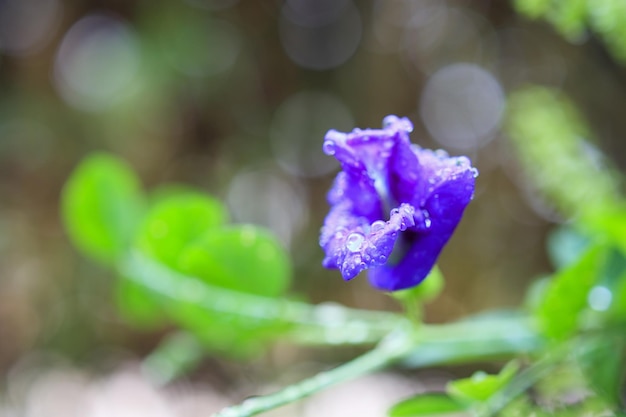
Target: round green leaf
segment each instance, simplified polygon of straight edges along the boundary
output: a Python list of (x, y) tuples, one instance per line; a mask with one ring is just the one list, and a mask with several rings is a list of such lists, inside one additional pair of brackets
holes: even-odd
[[(187, 187), (170, 185), (166, 188), (162, 188), (158, 190), (152, 206), (141, 225), (136, 240), (137, 247), (144, 253), (171, 268), (176, 268), (180, 254), (185, 246), (207, 230), (226, 221), (227, 215), (225, 208), (218, 200), (192, 190)], [(126, 277), (121, 277), (117, 289), (117, 298), (120, 314), (127, 320), (140, 327), (147, 328), (153, 328), (161, 325), (165, 322), (162, 309), (147, 289), (137, 285)]]
[(179, 269), (184, 273), (198, 277), (211, 284), (233, 290), (267, 296), (279, 296), (285, 291), (290, 281), (291, 266), (288, 255), (282, 246), (273, 235), (264, 229), (249, 225), (216, 228), (209, 230), (186, 247), (180, 258)]
[(184, 191), (159, 198), (150, 210), (143, 223), (137, 239), (137, 246), (142, 252), (175, 269), (178, 264), (178, 259), (184, 247), (193, 241), (207, 230), (222, 224), (227, 220), (227, 212), (224, 206), (218, 200), (202, 194), (190, 191)]
[(70, 177), (62, 192), (62, 214), (67, 231), (74, 244), (87, 255), (98, 260), (111, 263), (118, 259), (128, 248), (144, 210), (144, 201), (139, 181), (129, 166), (121, 160), (109, 154), (97, 153), (88, 157), (79, 164)]

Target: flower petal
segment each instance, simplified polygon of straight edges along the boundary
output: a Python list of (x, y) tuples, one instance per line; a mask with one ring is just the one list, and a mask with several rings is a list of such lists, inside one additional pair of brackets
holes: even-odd
[(336, 157), (342, 165), (343, 171), (339, 173), (327, 197), (331, 208), (321, 232), (320, 244), (325, 250), (326, 256), (323, 263), (325, 267), (340, 269), (345, 280), (351, 279), (364, 269), (371, 268), (370, 281), (375, 287), (385, 290), (397, 290), (411, 287), (420, 283), (430, 271), (443, 247), (450, 238), (474, 192), (474, 179), (477, 173), (466, 157), (450, 157), (443, 151), (433, 151), (411, 144), (408, 136), (413, 127), (409, 119), (387, 116), (381, 129), (355, 129), (348, 134), (332, 130), (327, 133), (323, 147), (325, 152)]
[(467, 169), (460, 172), (456, 172), (438, 183), (425, 202), (424, 211), (428, 213), (429, 225), (428, 230), (408, 230), (401, 238), (400, 244), (406, 251), (397, 264), (389, 264), (369, 270), (369, 280), (373, 286), (382, 290), (392, 291), (410, 288), (422, 282), (434, 265), (441, 251), (453, 233), (461, 219), (466, 206), (473, 199), (474, 187), (474, 171)]
[(391, 254), (400, 233), (416, 225), (415, 218), (420, 218), (420, 214), (416, 214), (415, 208), (407, 204), (403, 204), (398, 208), (392, 210), (389, 221), (376, 220), (370, 224), (364, 217), (354, 216), (347, 201), (333, 207), (326, 219), (320, 242), (326, 253), (323, 265), (328, 268), (339, 268), (344, 279), (349, 280), (353, 278), (364, 269), (384, 265)]

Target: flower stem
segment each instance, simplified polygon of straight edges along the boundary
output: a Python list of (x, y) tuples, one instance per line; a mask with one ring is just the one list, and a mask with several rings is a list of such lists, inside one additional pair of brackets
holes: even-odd
[(525, 317), (511, 316), (502, 318), (490, 318), (461, 322), (450, 325), (426, 325), (416, 328), (406, 322), (386, 338), (373, 350), (341, 366), (285, 388), (270, 395), (251, 398), (238, 405), (228, 407), (212, 417), (246, 417), (258, 414), (298, 400), (328, 387), (382, 368), (396, 362), (405, 367), (417, 368), (438, 364), (460, 363), (497, 357), (507, 357), (535, 351), (544, 347), (542, 338), (529, 327)]
[(315, 393), (330, 386), (382, 368), (401, 358), (413, 349), (416, 343), (415, 336), (411, 331), (399, 331), (391, 334), (380, 343), (376, 348), (349, 362), (338, 367), (321, 373), (269, 395), (256, 397), (246, 400), (240, 404), (229, 407), (213, 415), (213, 417), (246, 417), (255, 415), (295, 401)]
[(378, 342), (397, 327), (398, 323), (404, 322), (404, 318), (397, 314), (386, 312), (352, 309), (337, 304), (327, 303), (316, 305), (279, 298), (273, 298), (235, 291), (211, 285), (196, 278), (181, 274), (143, 256), (136, 254), (126, 259), (119, 267), (120, 275), (138, 284), (153, 297), (166, 306), (175, 306), (179, 303), (192, 304), (208, 312), (230, 315), (257, 321), (283, 325), (286, 329), (286, 333), (280, 336), (300, 344), (321, 345), (371, 345)]

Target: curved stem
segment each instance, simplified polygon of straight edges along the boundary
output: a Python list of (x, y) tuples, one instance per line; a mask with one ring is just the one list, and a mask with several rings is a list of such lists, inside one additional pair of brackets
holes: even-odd
[(490, 357), (507, 357), (539, 350), (544, 346), (543, 339), (533, 331), (525, 317), (513, 316), (502, 318), (481, 319), (456, 323), (451, 325), (428, 325), (414, 328), (405, 324), (385, 339), (373, 350), (338, 368), (324, 372), (270, 395), (251, 398), (238, 405), (227, 408), (212, 417), (248, 417), (286, 404), (308, 396), (329, 386), (363, 375), (394, 363), (399, 363), (405, 367), (418, 368), (443, 363), (469, 362)]
[(337, 304), (327, 303), (315, 305), (285, 299), (272, 298), (234, 291), (211, 285), (196, 278), (181, 274), (138, 254), (127, 258), (118, 268), (125, 279), (129, 279), (140, 285), (154, 297), (162, 301), (164, 305), (175, 305), (179, 303), (192, 304), (210, 312), (250, 318), (256, 321), (265, 321), (284, 326), (288, 331), (280, 336), (301, 344), (324, 345), (370, 345), (378, 342), (405, 320), (402, 316), (392, 313), (367, 310), (350, 309)]
[(374, 349), (351, 361), (336, 368), (321, 373), (269, 395), (251, 398), (238, 405), (229, 407), (213, 415), (213, 417), (249, 417), (301, 399), (328, 387), (382, 368), (392, 363), (405, 355), (413, 349), (416, 343), (414, 335), (411, 331), (399, 331), (388, 336)]

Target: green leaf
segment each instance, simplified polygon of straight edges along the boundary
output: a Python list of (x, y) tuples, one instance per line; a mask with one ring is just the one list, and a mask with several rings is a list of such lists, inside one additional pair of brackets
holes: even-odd
[[(167, 241), (161, 243), (151, 238), (147, 240), (143, 234), (144, 254), (147, 246), (157, 256), (169, 255), (165, 259), (171, 263), (177, 262), (171, 268), (198, 279), (190, 281), (181, 275), (178, 285), (182, 290), (192, 285), (194, 296), (209, 290), (203, 287), (208, 284), (213, 288), (223, 288), (231, 291), (232, 296), (228, 302), (231, 310), (223, 311), (218, 303), (210, 309), (196, 302), (188, 302), (184, 296), (153, 302), (150, 288), (143, 288), (134, 281), (126, 281), (127, 291), (121, 299), (135, 303), (134, 307), (127, 304), (122, 307), (144, 323), (160, 316), (160, 309), (164, 310), (166, 316), (192, 333), (210, 349), (236, 357), (244, 357), (256, 354), (265, 346), (267, 341), (286, 329), (284, 322), (266, 318), (263, 309), (259, 309), (259, 316), (233, 314), (232, 304), (242, 303), (241, 308), (235, 308), (234, 312), (244, 308), (247, 299), (244, 294), (252, 294), (269, 297), (277, 297), (283, 295), (290, 282), (291, 266), (288, 254), (274, 236), (265, 229), (249, 225), (207, 227), (209, 223), (197, 226), (205, 229), (199, 234), (185, 227), (179, 227), (186, 217), (190, 222), (199, 214), (191, 213), (197, 208), (195, 204), (188, 204), (189, 214), (176, 215), (170, 200), (162, 200), (152, 212), (160, 215), (148, 216), (144, 231), (150, 231), (150, 225), (160, 219), (176, 219), (168, 224), (177, 226), (168, 230), (183, 231), (177, 235), (173, 245), (169, 246)], [(168, 247), (173, 251), (178, 251), (178, 255), (172, 257), (170, 252), (158, 252)], [(144, 292), (145, 298), (138, 297), (136, 290)], [(204, 219), (208, 218), (208, 212), (204, 212)]]
[(558, 272), (553, 278), (546, 291), (545, 296), (536, 312), (537, 319), (542, 333), (549, 338), (561, 340), (573, 334), (578, 329), (580, 314), (587, 305), (588, 301), (588, 294), (599, 278), (606, 256), (606, 248), (602, 245), (595, 244), (586, 250), (584, 254), (574, 263)]
[(142, 329), (151, 330), (161, 328), (171, 323), (166, 319), (164, 310), (155, 299), (152, 293), (132, 280), (131, 277), (121, 276), (118, 279), (115, 292), (117, 307), (117, 311), (121, 318), (132, 325)]
[[(217, 200), (184, 186), (169, 185), (165, 187), (160, 187), (152, 196), (153, 204), (141, 225), (136, 240), (136, 245), (143, 253), (172, 268), (176, 268), (180, 256), (185, 246), (209, 229), (225, 222), (227, 217), (226, 211), (222, 204)], [(116, 293), (119, 311), (123, 318), (137, 326), (144, 328), (155, 328), (165, 324), (163, 308), (156, 303), (149, 291), (138, 285), (127, 277), (120, 277)]]
[(228, 226), (209, 230), (193, 242), (187, 246), (181, 256), (178, 269), (189, 275), (198, 277), (211, 284), (233, 290), (267, 296), (278, 296), (284, 293), (290, 282), (291, 267), (288, 255), (281, 245), (273, 235), (264, 229), (250, 225)]
[(621, 250), (623, 254), (626, 254), (626, 207), (622, 204), (603, 206), (601, 210), (596, 211), (586, 218), (583, 225), (591, 234), (605, 238)]
[(615, 284), (615, 287), (612, 293), (613, 298), (609, 312), (614, 320), (622, 324), (626, 323), (626, 272), (622, 272), (621, 276)]
[(227, 212), (222, 203), (215, 199), (200, 193), (181, 189), (179, 192), (174, 191), (160, 195), (143, 222), (137, 240), (137, 247), (144, 253), (173, 268), (177, 267), (181, 253), (185, 247), (209, 229), (221, 225), (227, 221)]
[(447, 391), (450, 396), (460, 402), (470, 404), (474, 402), (481, 402), (486, 400), (498, 391), (502, 389), (515, 375), (519, 369), (519, 365), (515, 360), (507, 364), (498, 375), (489, 375), (481, 371), (475, 373), (469, 378), (460, 379), (449, 383), (447, 387)]
[(581, 362), (583, 371), (588, 379), (590, 384), (594, 390), (613, 406), (618, 406), (620, 402), (622, 384), (624, 380), (624, 366), (626, 362), (626, 337), (620, 334), (612, 334), (606, 337), (599, 338), (597, 346), (584, 355)]
[(388, 412), (388, 417), (405, 417), (438, 416), (452, 414), (458, 415), (458, 413), (465, 411), (465, 407), (457, 402), (453, 399), (443, 394), (422, 394), (400, 402), (393, 406)]
[(259, 353), (269, 342), (292, 327), (294, 310), (285, 303), (284, 298), (266, 297), (223, 288), (208, 284), (200, 279), (177, 272), (137, 252), (122, 265), (122, 271), (135, 284), (140, 287), (156, 301), (166, 317), (191, 333), (209, 349), (233, 357), (241, 358)]
[(97, 260), (109, 263), (115, 262), (128, 249), (144, 210), (144, 201), (139, 180), (127, 164), (114, 156), (103, 153), (96, 153), (83, 160), (71, 175), (63, 190), (62, 197), (62, 213), (66, 229), (74, 244), (87, 255)]

